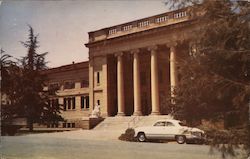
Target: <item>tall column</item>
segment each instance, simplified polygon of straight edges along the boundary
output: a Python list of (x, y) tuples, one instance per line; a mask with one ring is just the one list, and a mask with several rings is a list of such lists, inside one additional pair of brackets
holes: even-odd
[(118, 100), (118, 111), (117, 115), (119, 116), (123, 116), (125, 115), (124, 111), (125, 113), (124, 100), (124, 85), (123, 72), (124, 74), (123, 69), (123, 62), (122, 53), (118, 53), (120, 54), (117, 54), (117, 84)]
[(108, 105), (109, 107), (108, 100), (108, 61), (107, 56), (104, 56), (102, 59), (102, 71), (100, 81), (100, 83), (103, 89), (103, 93), (101, 103), (101, 116), (106, 117), (104, 116), (108, 116), (108, 108), (109, 110)]
[(94, 104), (95, 106), (94, 99), (94, 67), (93, 69), (94, 65), (94, 59), (95, 58), (91, 57), (89, 59), (89, 99), (90, 113), (94, 108)]
[(133, 75), (134, 79), (133, 79), (134, 95), (134, 114), (132, 115), (139, 116), (137, 115), (142, 115), (141, 106), (141, 100), (140, 83), (140, 76), (139, 59), (139, 49), (132, 51), (133, 55)]
[(160, 113), (159, 97), (159, 93), (158, 78), (158, 67), (157, 52), (157, 46), (154, 46), (147, 49), (150, 51), (151, 51), (151, 87), (152, 109), (151, 115), (159, 115)]
[(170, 46), (170, 80), (171, 92), (171, 96), (173, 97), (175, 96), (174, 91), (177, 85), (177, 77), (176, 62), (176, 49), (175, 45), (171, 45), (173, 46)]

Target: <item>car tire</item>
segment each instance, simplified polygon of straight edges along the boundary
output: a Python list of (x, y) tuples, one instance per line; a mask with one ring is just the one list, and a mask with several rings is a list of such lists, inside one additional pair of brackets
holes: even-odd
[(186, 137), (182, 135), (179, 135), (175, 137), (177, 143), (180, 144), (184, 144), (186, 141)]
[(138, 132), (137, 138), (139, 142), (145, 142), (146, 140), (146, 138), (145, 133), (141, 132), (139, 134)]

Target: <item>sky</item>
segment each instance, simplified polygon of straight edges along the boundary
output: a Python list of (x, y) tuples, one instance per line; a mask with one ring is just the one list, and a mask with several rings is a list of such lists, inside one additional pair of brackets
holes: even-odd
[(69, 64), (73, 62), (80, 62), (88, 60), (88, 48), (86, 48), (84, 44), (88, 42), (88, 32), (98, 30), (107, 27), (120, 24), (158, 14), (163, 13), (168, 11), (168, 7), (163, 3), (167, 0), (0, 0), (0, 49), (2, 48), (6, 53), (11, 55), (16, 58), (24, 57), (27, 53), (27, 49), (19, 41), (26, 41), (28, 37), (28, 25), (32, 26), (36, 34), (39, 34), (38, 39), (40, 46), (36, 53), (50, 52), (46, 57), (49, 67), (56, 67)]

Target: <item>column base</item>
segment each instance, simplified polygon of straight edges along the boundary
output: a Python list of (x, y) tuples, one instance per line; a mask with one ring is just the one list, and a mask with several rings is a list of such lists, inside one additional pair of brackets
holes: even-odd
[(134, 111), (133, 116), (142, 116), (142, 112), (135, 112)]
[(119, 114), (118, 112), (116, 116), (125, 116), (125, 113), (123, 112), (119, 112)]
[(150, 116), (161, 115), (161, 113), (159, 112), (151, 112)]

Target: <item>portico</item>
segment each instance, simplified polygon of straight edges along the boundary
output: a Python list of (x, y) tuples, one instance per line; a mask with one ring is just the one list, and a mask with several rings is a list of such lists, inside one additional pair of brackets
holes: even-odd
[[(141, 90), (141, 81), (146, 79), (140, 79), (143, 78), (147, 78), (147, 80), (151, 82), (147, 83), (149, 88), (150, 98), (148, 99), (152, 103), (148, 103), (151, 107), (148, 115), (160, 115), (161, 113), (160, 107), (159, 84), (160, 84), (159, 79), (159, 71), (158, 69), (159, 65), (158, 61), (158, 57), (160, 53), (157, 44), (153, 46), (148, 46), (146, 52), (145, 48), (137, 49), (129, 51), (129, 52), (132, 56), (133, 68), (133, 85), (130, 86), (133, 87), (133, 110), (134, 110), (132, 115), (138, 116), (148, 114), (143, 112), (142, 108), (143, 110), (142, 103), (142, 98), (143, 94)], [(124, 67), (126, 67), (123, 62), (124, 53), (116, 54), (117, 68), (117, 100), (118, 110), (117, 115), (122, 116), (126, 115), (125, 111), (126, 107), (125, 103), (125, 99), (127, 95), (124, 89), (125, 86), (124, 81), (124, 76), (126, 76), (124, 71)], [(166, 78), (169, 78), (171, 91), (173, 91), (177, 84), (176, 69), (176, 55), (175, 57), (176, 49), (174, 45), (169, 48), (164, 48), (170, 50), (169, 53), (166, 53), (168, 57), (165, 62), (169, 64), (169, 73)], [(145, 54), (149, 54), (149, 62), (145, 63), (145, 64), (150, 66), (150, 70), (148, 70), (150, 76), (145, 76), (141, 77), (144, 68), (139, 64), (141, 63), (140, 59), (144, 56), (147, 58)], [(140, 51), (140, 50), (144, 50), (144, 52)]]

